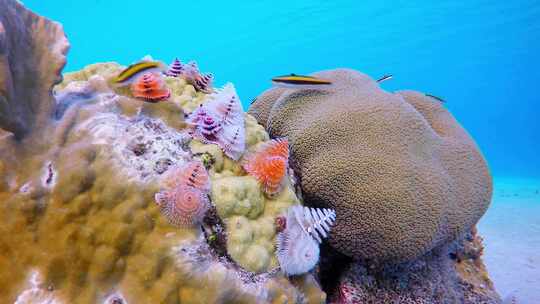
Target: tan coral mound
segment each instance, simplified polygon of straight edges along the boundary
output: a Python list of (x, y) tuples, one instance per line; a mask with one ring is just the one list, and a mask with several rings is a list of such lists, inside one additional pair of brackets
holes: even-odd
[(376, 82), (367, 76), (353, 70), (339, 69), (314, 74), (333, 81), (333, 85), (324, 90), (274, 88), (260, 95), (248, 111), (269, 131), (271, 137), (286, 137), (290, 140), (293, 166), (299, 176), (306, 204), (318, 207), (335, 208), (338, 218), (330, 237), (331, 245), (348, 256), (382, 262), (400, 262), (413, 259), (442, 244), (447, 243), (471, 228), (486, 211), (491, 198), (492, 182), (484, 159), (472, 139), (439, 102), (421, 93), (405, 91), (394, 94), (381, 90)]

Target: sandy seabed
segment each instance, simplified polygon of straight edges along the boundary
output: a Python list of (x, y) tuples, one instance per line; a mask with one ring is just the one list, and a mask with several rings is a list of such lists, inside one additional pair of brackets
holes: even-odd
[(484, 238), (485, 251), (484, 260), (495, 286), (501, 297), (511, 303), (510, 299), (514, 296), (518, 304), (535, 304), (540, 303), (540, 179), (499, 178), (495, 178), (493, 201), (487, 212), (478, 225), (480, 233)]

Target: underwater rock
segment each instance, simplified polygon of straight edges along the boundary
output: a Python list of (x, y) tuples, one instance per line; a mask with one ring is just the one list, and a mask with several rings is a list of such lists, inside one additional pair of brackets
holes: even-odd
[(52, 87), (61, 81), (61, 72), (66, 62), (65, 55), (69, 47), (61, 25), (31, 12), (18, 2), (13, 0), (0, 0), (0, 128), (13, 133), (18, 140), (34, 129), (40, 129), (52, 117), (55, 104), (52, 94)]
[(249, 111), (268, 131), (271, 137), (288, 137), (291, 149), (291, 165), (298, 175), (306, 206), (333, 208), (336, 212), (336, 223), (329, 238), (330, 245), (349, 257), (369, 260), (375, 263), (398, 263), (413, 260), (435, 248), (451, 242), (475, 225), (490, 204), (492, 183), (485, 161), (473, 140), (440, 103), (420, 93), (409, 91), (390, 93), (383, 91), (376, 82), (367, 76), (352, 70), (340, 69), (315, 73), (319, 77), (330, 80), (334, 83), (323, 90), (273, 88), (263, 93), (252, 105)]
[(442, 247), (436, 249), (417, 260), (399, 265), (393, 265), (380, 268), (373, 268), (363, 262), (352, 262), (340, 277), (331, 297), (329, 303), (344, 304), (369, 303), (403, 303), (420, 304), (429, 303), (498, 304), (502, 302), (487, 274), (486, 269), (481, 260), (482, 246), (481, 240), (474, 229), (462, 238)]

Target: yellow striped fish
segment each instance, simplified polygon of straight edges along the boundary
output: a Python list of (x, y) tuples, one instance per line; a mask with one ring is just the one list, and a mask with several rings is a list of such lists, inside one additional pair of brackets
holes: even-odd
[(291, 74), (289, 75), (280, 76), (272, 78), (273, 83), (278, 86), (295, 87), (314, 86), (329, 85), (333, 83), (328, 80), (315, 77), (302, 75)]
[(113, 82), (117, 84), (122, 84), (127, 83), (134, 79), (136, 75), (138, 75), (143, 72), (147, 72), (153, 70), (164, 70), (164, 66), (161, 62), (153, 61), (141, 61), (131, 65), (126, 68), (120, 72), (117, 76), (112, 79)]

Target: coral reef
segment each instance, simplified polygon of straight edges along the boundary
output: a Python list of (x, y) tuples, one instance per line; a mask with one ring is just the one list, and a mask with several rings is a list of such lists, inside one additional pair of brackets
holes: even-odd
[[(56, 303), (252, 303), (324, 303), (326, 296), (310, 272), (290, 280), (279, 272), (275, 246), (276, 238), (274, 220), (289, 207), (300, 203), (293, 188), (293, 178), (287, 175), (281, 192), (270, 198), (264, 195), (258, 182), (244, 171), (239, 160), (246, 150), (253, 151), (270, 138), (263, 127), (243, 111), (233, 86), (228, 85), (212, 94), (198, 90), (181, 77), (163, 77), (163, 83), (170, 91), (169, 99), (154, 103), (136, 99), (129, 86), (118, 86), (114, 84), (123, 67), (115, 63), (101, 63), (85, 67), (80, 71), (64, 75), (64, 81), (52, 89), (41, 84), (25, 93), (43, 97), (37, 109), (47, 106), (47, 119), (39, 120), (40, 128), (23, 118), (21, 132), (7, 124), (0, 137), (0, 303), (37, 301)], [(201, 108), (210, 108), (222, 124), (226, 140), (216, 143), (192, 138), (193, 125), (184, 118)], [(33, 16), (18, 4), (8, 3), (9, 12), (1, 12), (3, 22), (17, 16)], [(60, 79), (59, 70), (44, 66), (48, 73), (43, 79)], [(29, 285), (28, 280), (35, 273), (40, 275), (39, 283)], [(206, 203), (202, 209), (191, 208), (196, 200)]]
[[(68, 45), (60, 26), (33, 14), (14, 1), (0, 0), (0, 53), (0, 135), (0, 303), (326, 303), (328, 290), (332, 301), (351, 302), (358, 300), (376, 303), (398, 299), (412, 303), (448, 301), (499, 303), (480, 259), (482, 246), (474, 231), (459, 238), (474, 225), (487, 206), (490, 193), (489, 175), (473, 141), (437, 103), (420, 93), (405, 91), (392, 94), (382, 92), (374, 81), (358, 73), (342, 70), (319, 73), (333, 82), (323, 90), (279, 88), (268, 91), (255, 102), (251, 111), (264, 126), (244, 111), (232, 83), (214, 90), (211, 74), (201, 74), (193, 61), (185, 65), (175, 59), (166, 75), (144, 73), (164, 65), (159, 61), (144, 60), (129, 71), (117, 63), (99, 63), (65, 75), (63, 81), (52, 88), (59, 80)], [(305, 188), (307, 203), (334, 210), (303, 207), (299, 187)], [(324, 243), (326, 236), (334, 247), (358, 260), (352, 262)], [(290, 163), (300, 173), (298, 181), (289, 167)]]
[[(269, 198), (262, 193), (258, 182), (243, 171), (239, 162), (227, 157), (219, 146), (191, 139), (183, 119), (185, 111), (192, 111), (214, 99), (209, 95), (198, 92), (181, 78), (166, 78), (172, 96), (169, 100), (153, 104), (132, 98), (128, 91), (109, 86), (108, 79), (122, 69), (118, 64), (98, 64), (65, 76), (65, 81), (55, 89), (59, 107), (50, 123), (53, 130), (42, 145), (21, 146), (8, 135), (2, 140), (0, 164), (1, 175), (0, 212), (2, 219), (0, 245), (3, 250), (0, 260), (0, 282), (4, 287), (0, 293), (0, 302), (12, 302), (21, 294), (26, 274), (35, 270), (43, 274), (45, 285), (54, 287), (56, 299), (62, 303), (94, 303), (121, 296), (128, 303), (209, 303), (300, 302), (310, 297), (312, 303), (322, 303), (326, 298), (316, 282), (294, 285), (275, 270), (271, 276), (266, 273), (278, 267), (275, 251), (276, 232), (274, 226), (275, 217), (292, 205), (299, 203), (290, 182), (277, 197)], [(197, 244), (197, 248), (207, 246), (197, 227), (179, 229), (169, 223), (169, 219), (161, 214), (159, 206), (153, 203), (155, 194), (164, 186), (175, 187), (179, 183), (209, 191), (210, 198), (223, 222), (223, 226), (209, 228), (226, 232), (226, 256), (221, 256), (208, 248), (209, 272), (196, 270), (205, 265), (185, 264), (174, 249), (187, 242)], [(245, 129), (245, 144), (251, 151), (268, 139), (268, 134), (250, 115), (241, 118)], [(208, 167), (208, 183), (185, 172), (200, 172)], [(228, 268), (232, 269), (221, 281), (218, 274)], [(189, 280), (191, 273), (197, 273), (197, 281)], [(258, 272), (265, 280), (253, 279)], [(228, 284), (236, 277), (239, 284)], [(196, 286), (209, 286), (204, 291)], [(248, 281), (254, 288), (245, 288)]]
[(20, 3), (10, 0), (0, 0), (0, 23), (0, 128), (12, 132), (19, 140), (33, 128), (41, 128), (53, 114), (54, 102), (51, 92), (53, 86), (61, 81), (60, 73), (66, 62), (65, 55), (69, 46), (61, 25), (34, 14), (23, 7)]
[(266, 128), (272, 137), (288, 137), (291, 149), (291, 165), (298, 175), (306, 205), (336, 209), (336, 224), (329, 238), (330, 245), (348, 256), (380, 263), (398, 263), (412, 260), (455, 239), (471, 228), (483, 214), (489, 205), (492, 190), (491, 179), (484, 159), (473, 141), (439, 102), (420, 93), (409, 91), (390, 93), (383, 91), (376, 82), (367, 76), (353, 70), (341, 69), (315, 73), (314, 76), (331, 80), (333, 85), (321, 90), (297, 88), (273, 88), (259, 96), (248, 111)]
[[(225, 302), (251, 303), (262, 297), (266, 302), (303, 301), (305, 295), (321, 303), (325, 298), (320, 288), (311, 285), (295, 286), (278, 273), (268, 277), (252, 292), (243, 285), (228, 285), (229, 280), (216, 282), (213, 278), (228, 258), (209, 253), (212, 265), (218, 268), (194, 283), (187, 279), (186, 273), (197, 272), (191, 266), (184, 268), (178, 266), (178, 257), (173, 249), (183, 242), (200, 242), (199, 229), (178, 229), (171, 225), (153, 202), (155, 193), (164, 185), (193, 182), (191, 186), (201, 185), (201, 189), (210, 190), (210, 197), (223, 221), (227, 237), (226, 246), (231, 259), (227, 263), (236, 269), (228, 276), (247, 276), (253, 271), (263, 274), (278, 266), (274, 245), (276, 236), (274, 226), (275, 217), (288, 207), (299, 202), (290, 184), (275, 198), (265, 198), (257, 181), (242, 170), (240, 163), (225, 156), (220, 147), (190, 139), (184, 124), (167, 123), (171, 111), (176, 114), (177, 109), (197, 109), (200, 103), (210, 102), (213, 98), (203, 93), (198, 93), (181, 79), (167, 79), (172, 95), (169, 101), (151, 104), (131, 98), (128, 93), (109, 86), (107, 78), (122, 70), (117, 64), (99, 64), (65, 76), (66, 81), (55, 89), (61, 108), (51, 123), (55, 126), (47, 145), (22, 147), (8, 137), (2, 149), (22, 151), (13, 163), (4, 158), (16, 153), (1, 151), (2, 186), (0, 212), (2, 219), (0, 243), (5, 250), (0, 259), (1, 269), (10, 269), (9, 274), (1, 270), (0, 281), (5, 287), (0, 295), (0, 301), (14, 301), (26, 274), (36, 268), (44, 277), (45, 284), (53, 286), (59, 299), (73, 303), (104, 301), (119, 292), (127, 302), (185, 303)], [(245, 120), (246, 146), (253, 149), (268, 139), (268, 134), (247, 114)], [(209, 167), (207, 184), (184, 175), (176, 175), (178, 168), (203, 169), (205, 163)], [(223, 285), (202, 291), (197, 286), (219, 284)], [(7, 267), (15, 255), (19, 256), (17, 264)], [(183, 120), (183, 113), (176, 116), (176, 120)], [(158, 109), (145, 110), (149, 105)], [(15, 269), (19, 275), (11, 276)]]

